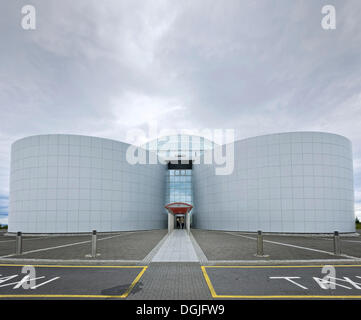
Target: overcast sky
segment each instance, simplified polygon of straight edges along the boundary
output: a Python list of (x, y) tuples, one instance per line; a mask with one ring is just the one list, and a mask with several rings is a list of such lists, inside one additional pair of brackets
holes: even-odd
[[(0, 223), (7, 223), (10, 144), (17, 139), (28, 135), (54, 133), (86, 134), (125, 141), (129, 130), (140, 128), (144, 130), (156, 123), (159, 130), (172, 128), (194, 130), (209, 128), (235, 128), (237, 139), (268, 133), (307, 130), (332, 132), (344, 135), (353, 141), (356, 211), (361, 215), (361, 0), (338, 1), (294, 0), (221, 1), (217, 0), (147, 1), (125, 0), (103, 1), (7, 0), (0, 4)], [(36, 30), (23, 30), (21, 26), (21, 7), (31, 3), (36, 9)], [(329, 3), (336, 7), (336, 30), (324, 30), (321, 26), (322, 15), (321, 8)]]

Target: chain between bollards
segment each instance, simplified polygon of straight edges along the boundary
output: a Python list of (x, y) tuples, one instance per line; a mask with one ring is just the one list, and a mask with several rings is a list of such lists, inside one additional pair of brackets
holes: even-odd
[(22, 232), (17, 232), (16, 239), (16, 253), (17, 255), (21, 255), (22, 253)]
[(92, 258), (96, 258), (97, 236), (97, 232), (98, 231), (94, 230), (92, 232), (92, 247), (91, 254)]

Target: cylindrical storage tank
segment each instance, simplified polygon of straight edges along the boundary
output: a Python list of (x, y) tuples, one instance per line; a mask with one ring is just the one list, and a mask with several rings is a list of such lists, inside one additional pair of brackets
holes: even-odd
[(165, 190), (164, 181), (166, 166), (158, 164), (146, 165), (138, 164), (132, 165), (127, 162), (126, 153), (129, 144), (107, 139), (86, 136), (53, 134), (28, 137), (17, 141), (12, 145), (11, 158), (10, 191), (9, 232), (21, 231), (25, 233), (57, 233), (90, 232), (94, 229), (103, 232), (129, 230), (144, 230), (166, 228), (166, 218), (162, 211)]
[(194, 193), (194, 224), (196, 228), (215, 230), (257, 231), (288, 233), (330, 233), (336, 230), (340, 232), (355, 232), (352, 146), (348, 139), (340, 135), (318, 132), (293, 132), (260, 136), (234, 142), (234, 171), (228, 175), (216, 175), (214, 164), (202, 164), (194, 165), (193, 173)]

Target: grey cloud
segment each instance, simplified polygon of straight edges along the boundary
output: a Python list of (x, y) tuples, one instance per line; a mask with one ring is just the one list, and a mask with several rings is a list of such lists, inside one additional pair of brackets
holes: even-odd
[[(206, 128), (235, 128), (238, 138), (273, 132), (305, 130), (328, 131), (345, 135), (353, 141), (355, 159), (361, 159), (361, 136), (359, 126), (361, 104), (361, 34), (359, 24), (361, 4), (358, 0), (333, 0), (337, 13), (337, 30), (326, 31), (321, 28), (321, 7), (327, 3), (323, 1), (286, 0), (238, 1), (151, 1), (69, 1), (31, 1), (37, 10), (37, 31), (23, 31), (20, 26), (22, 0), (1, 1), (0, 41), (0, 110), (2, 119), (0, 129), (0, 192), (6, 193), (9, 162), (8, 154), (11, 141), (26, 135), (57, 132), (95, 135), (124, 140), (129, 129), (147, 127), (148, 122), (157, 121), (159, 128), (197, 129)], [(357, 191), (361, 188), (358, 173), (355, 180)]]

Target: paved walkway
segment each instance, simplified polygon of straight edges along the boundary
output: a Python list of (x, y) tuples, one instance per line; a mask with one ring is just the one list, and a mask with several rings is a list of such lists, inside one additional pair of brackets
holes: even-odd
[(189, 236), (185, 230), (173, 230), (166, 240), (155, 255), (152, 260), (152, 262), (199, 262), (198, 258)]
[(201, 270), (199, 262), (156, 263), (152, 262), (148, 267), (145, 273), (133, 289), (127, 299), (148, 300), (175, 300), (179, 299), (186, 300), (201, 300), (212, 299), (210, 292)]

